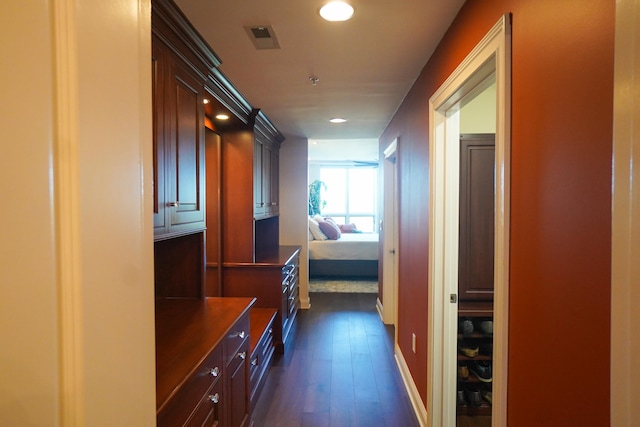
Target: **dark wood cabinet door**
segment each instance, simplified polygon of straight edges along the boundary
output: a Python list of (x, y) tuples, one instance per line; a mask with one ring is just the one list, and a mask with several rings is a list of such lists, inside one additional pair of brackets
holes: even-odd
[(171, 232), (178, 232), (194, 229), (203, 229), (205, 220), (205, 203), (204, 196), (205, 164), (203, 83), (186, 69), (180, 60), (170, 55), (170, 64), (171, 76), (167, 93), (167, 104), (166, 113), (168, 117), (166, 140), (167, 158), (167, 208), (169, 213)]
[[(266, 203), (266, 215), (271, 216), (278, 215), (279, 211), (279, 149), (274, 145), (269, 144), (265, 147), (267, 148), (264, 154), (265, 158), (265, 164), (263, 172), (263, 178), (267, 185), (263, 186), (263, 192), (266, 196), (265, 205)], [(268, 156), (268, 162), (266, 160)]]
[(153, 220), (155, 233), (165, 233), (167, 225), (165, 211), (165, 167), (165, 114), (164, 110), (165, 102), (166, 74), (166, 60), (167, 50), (164, 44), (154, 35), (152, 46), (152, 85), (153, 125), (153, 166), (152, 183), (153, 205)]
[(264, 180), (263, 168), (264, 158), (264, 144), (257, 136), (254, 140), (254, 147), (253, 160), (254, 158), (253, 170), (254, 186), (253, 184), (254, 198), (254, 216), (257, 218), (264, 216), (266, 210), (263, 196)]
[(460, 157), (459, 267), (458, 292), (460, 301), (468, 301), (493, 300), (494, 280), (494, 224), (495, 136), (491, 134), (469, 134), (461, 135), (460, 142), (461, 146)]

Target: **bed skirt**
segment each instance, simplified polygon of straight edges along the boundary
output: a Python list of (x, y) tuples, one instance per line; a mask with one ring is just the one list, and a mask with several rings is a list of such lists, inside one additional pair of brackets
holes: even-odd
[(378, 260), (315, 260), (311, 259), (309, 262), (309, 277), (359, 277), (378, 278)]

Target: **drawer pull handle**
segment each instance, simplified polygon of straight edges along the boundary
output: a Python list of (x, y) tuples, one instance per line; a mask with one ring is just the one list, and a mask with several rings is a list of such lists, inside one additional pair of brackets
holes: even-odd
[(208, 399), (215, 404), (219, 403), (219, 393), (214, 393), (216, 394), (210, 395), (209, 394)]
[(220, 371), (219, 367), (215, 367), (211, 369), (209, 369), (209, 374), (214, 377), (217, 377), (219, 375)]
[(230, 336), (232, 337), (236, 337), (242, 339), (244, 339), (246, 335), (246, 332), (244, 331), (239, 331), (241, 332), (237, 332)]
[(254, 366), (258, 366), (258, 360), (256, 357), (255, 359), (251, 361), (251, 365)]
[(238, 353), (237, 356), (238, 357), (243, 360), (247, 359), (246, 358), (246, 352), (240, 352), (242, 353)]

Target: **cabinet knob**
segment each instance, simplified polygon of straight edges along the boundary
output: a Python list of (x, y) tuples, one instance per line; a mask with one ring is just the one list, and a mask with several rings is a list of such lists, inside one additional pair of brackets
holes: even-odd
[(219, 367), (215, 367), (211, 369), (209, 369), (209, 374), (214, 377), (217, 377), (219, 375), (220, 371)]
[(216, 394), (210, 395), (209, 394), (208, 399), (215, 404), (219, 403), (219, 397), (220, 399), (219, 393), (214, 393)]
[(245, 331), (241, 331), (236, 333), (235, 333), (234, 337), (238, 337), (239, 338), (244, 339), (246, 335), (246, 332)]
[(246, 358), (246, 352), (242, 352), (237, 354), (237, 357), (243, 360), (247, 359)]
[(255, 359), (251, 361), (251, 365), (254, 366), (258, 366), (258, 360), (256, 357)]
[(179, 202), (177, 201), (173, 202), (168, 202), (167, 205), (169, 207), (177, 207), (179, 206)]

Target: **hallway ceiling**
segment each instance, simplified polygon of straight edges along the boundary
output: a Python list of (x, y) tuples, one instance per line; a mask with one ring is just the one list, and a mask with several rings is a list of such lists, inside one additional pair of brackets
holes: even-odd
[[(464, 0), (404, 0), (400, 1), (378, 0), (349, 0), (356, 12), (351, 20), (343, 22), (328, 22), (319, 17), (318, 10), (327, 1), (315, 0), (175, 0), (179, 7), (222, 60), (221, 70), (256, 109), (260, 108), (284, 135), (315, 139), (355, 139), (378, 138), (397, 109), (450, 24)], [(275, 34), (279, 49), (256, 49), (245, 27), (268, 27), (269, 34)], [(328, 123), (332, 117), (343, 117), (349, 121), (341, 124)], [(318, 78), (315, 86), (310, 78)]]

